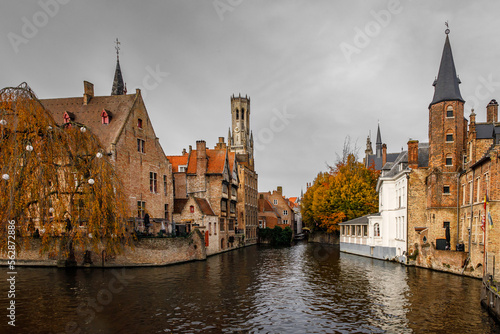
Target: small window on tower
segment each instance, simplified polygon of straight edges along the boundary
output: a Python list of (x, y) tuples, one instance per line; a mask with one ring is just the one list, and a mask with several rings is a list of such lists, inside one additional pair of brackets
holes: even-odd
[(453, 134), (449, 133), (447, 134), (446, 135), (446, 142), (453, 142)]
[(452, 106), (448, 106), (447, 111), (446, 117), (448, 118), (452, 118), (454, 117), (453, 110)]
[(447, 155), (446, 158), (446, 166), (450, 166), (454, 165), (452, 163), (452, 157), (451, 155)]
[(443, 194), (450, 194), (450, 186), (445, 185), (444, 187), (443, 185)]
[(139, 118), (137, 123), (137, 127), (140, 129), (144, 128), (143, 127), (143, 124), (142, 119)]
[(241, 119), (244, 120), (245, 111), (242, 107), (241, 114)]
[(240, 110), (236, 109), (236, 120), (239, 120), (239, 111)]

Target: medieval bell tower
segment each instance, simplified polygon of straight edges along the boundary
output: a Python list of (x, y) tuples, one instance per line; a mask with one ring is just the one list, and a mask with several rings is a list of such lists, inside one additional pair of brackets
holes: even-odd
[(230, 129), (228, 136), (228, 141), (231, 151), (235, 152), (241, 159), (244, 155), (248, 163), (253, 166), (253, 135), (250, 129), (250, 98), (246, 96), (242, 98), (240, 94), (237, 98), (233, 95), (231, 98), (231, 109), (232, 129)]

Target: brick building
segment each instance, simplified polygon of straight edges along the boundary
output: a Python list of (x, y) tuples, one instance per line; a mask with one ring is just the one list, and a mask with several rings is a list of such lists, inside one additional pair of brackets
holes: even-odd
[(115, 76), (111, 96), (94, 96), (94, 87), (92, 83), (85, 81), (83, 97), (45, 99), (40, 102), (49, 111), (58, 124), (74, 122), (85, 125), (87, 129), (97, 136), (105, 150), (104, 154), (108, 154), (124, 186), (125, 193), (128, 199), (130, 210), (130, 216), (135, 218), (137, 226), (142, 224), (142, 219), (148, 212), (152, 225), (149, 229), (153, 232), (157, 232), (171, 220), (171, 208), (173, 204), (173, 189), (171, 165), (166, 158), (152, 125), (139, 89), (133, 94), (127, 94), (121, 72), (119, 61), (117, 61)]
[[(276, 190), (260, 193), (259, 194), (260, 199), (266, 200), (270, 204), (281, 221), (275, 225), (283, 228), (290, 227), (292, 231), (297, 230), (294, 228), (295, 222), (295, 213), (293, 209), (290, 205), (291, 204), (289, 200), (283, 196), (282, 191), (282, 187), (278, 186)], [(263, 213), (265, 213), (265, 207), (263, 205), (261, 213), (259, 213), (260, 218), (259, 219), (263, 221), (265, 216)], [(272, 228), (269, 223), (266, 227)], [(263, 204), (265, 205), (265, 201)]]
[(258, 212), (259, 228), (274, 228), (275, 226), (279, 226), (283, 227), (281, 220), (281, 216), (277, 212), (277, 211), (271, 204), (268, 199), (264, 199), (264, 194), (259, 194), (260, 197), (258, 201)]
[(186, 224), (186, 230), (191, 229), (193, 223), (198, 225), (205, 224), (201, 219), (194, 219), (190, 222), (183, 216), (186, 206), (191, 206), (188, 201), (191, 197), (195, 200), (203, 199), (207, 201), (209, 207), (219, 220), (210, 224), (203, 231), (214, 231), (213, 235), (217, 235), (217, 244), (220, 246), (212, 251), (216, 252), (241, 245), (243, 233), (238, 233), (238, 228), (236, 224), (239, 177), (238, 166), (235, 153), (230, 151), (221, 136), (214, 149), (207, 149), (205, 141), (196, 141), (196, 150), (191, 149), (180, 156), (167, 156), (168, 160), (172, 162), (174, 169), (174, 186), (176, 213), (176, 219), (182, 219), (175, 224)]
[[(498, 221), (500, 214), (498, 207), (500, 176), (500, 168), (498, 155), (500, 127), (498, 120), (498, 103), (493, 99), (486, 108), (486, 122), (477, 124), (474, 109), (470, 115), (470, 125), (464, 115), (464, 102), (459, 89), (460, 80), (457, 75), (451, 49), (450, 40), (447, 34), (437, 78), (434, 82), (435, 92), (429, 107), (429, 144), (420, 144), (414, 140), (408, 141), (408, 166), (412, 169), (408, 182), (408, 253), (412, 262), (421, 266), (447, 270), (451, 262), (457, 272), (468, 270), (470, 275), (481, 276), (485, 258), (485, 250), (489, 257), (500, 255), (498, 242), (500, 230), (492, 223)], [(421, 148), (428, 145), (428, 166), (420, 164), (421, 158)], [(484, 238), (483, 223), (487, 234), (485, 245)]]
[(246, 244), (253, 244), (257, 242), (258, 212), (258, 175), (255, 170), (254, 159), (254, 150), (253, 135), (250, 126), (250, 97), (231, 96), (231, 119), (232, 127), (229, 131), (228, 136), (228, 143), (230, 152), (235, 153), (238, 166), (239, 176), (238, 201), (238, 228), (244, 231), (246, 238)]

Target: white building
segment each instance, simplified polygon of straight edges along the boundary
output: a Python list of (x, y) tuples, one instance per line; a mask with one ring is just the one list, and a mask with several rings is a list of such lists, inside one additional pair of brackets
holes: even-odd
[(408, 158), (407, 151), (402, 151), (394, 162), (387, 162), (382, 169), (377, 185), (377, 190), (379, 194), (379, 213), (365, 216), (341, 223), (340, 251), (386, 260), (395, 260), (406, 263), (407, 238), (407, 201), (408, 175), (411, 171), (408, 167)]

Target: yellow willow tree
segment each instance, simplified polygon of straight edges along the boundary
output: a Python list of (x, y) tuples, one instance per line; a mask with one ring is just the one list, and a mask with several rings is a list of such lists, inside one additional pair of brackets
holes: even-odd
[(26, 83), (14, 88), (5, 88), (0, 91), (0, 159), (1, 176), (0, 183), (0, 242), (2, 250), (6, 249), (10, 222), (15, 222), (16, 242), (19, 246), (26, 247), (28, 243), (23, 242), (34, 236), (42, 238), (42, 252), (49, 252), (53, 255), (63, 251), (68, 254), (74, 249), (98, 251), (102, 247), (111, 255), (120, 251), (122, 245), (128, 243), (130, 238), (127, 230), (127, 209), (122, 186), (107, 155), (96, 137), (81, 124), (67, 123), (58, 127), (51, 115), (43, 106)]

